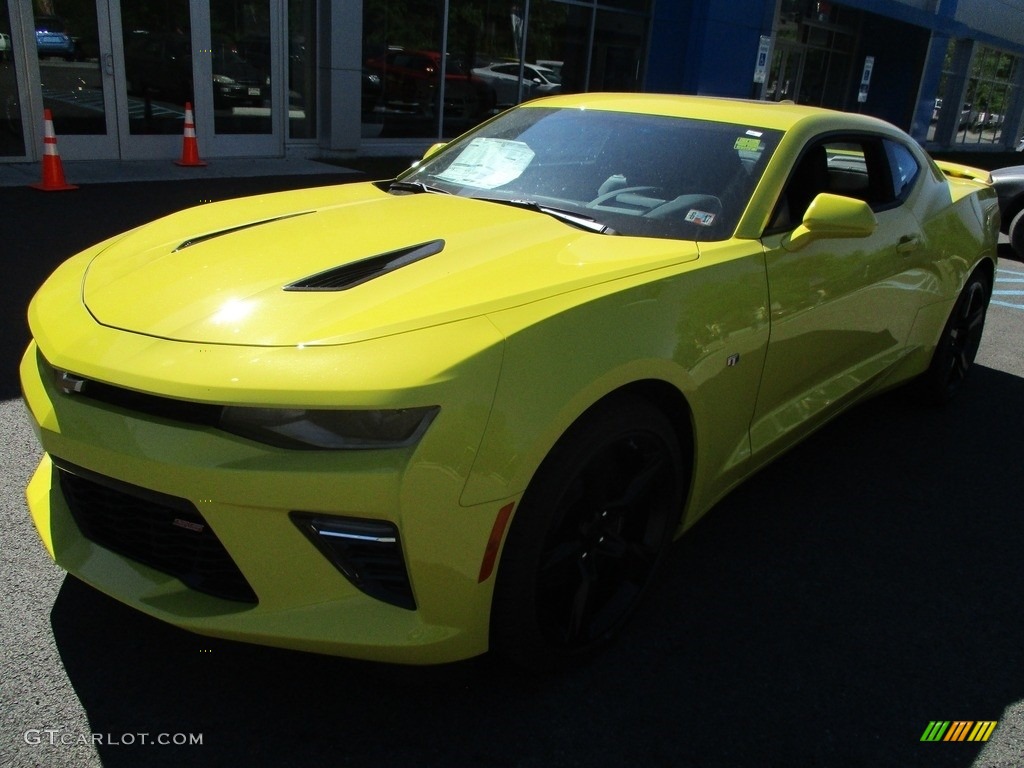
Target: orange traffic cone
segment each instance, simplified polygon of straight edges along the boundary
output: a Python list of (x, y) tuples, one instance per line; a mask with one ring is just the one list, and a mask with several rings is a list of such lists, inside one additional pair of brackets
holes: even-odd
[(182, 156), (180, 160), (174, 163), (180, 166), (191, 167), (202, 167), (208, 165), (199, 158), (198, 146), (196, 137), (194, 120), (191, 102), (186, 102), (185, 109), (184, 134)]
[(44, 149), (42, 161), (42, 181), (38, 184), (34, 184), (29, 186), (44, 191), (61, 191), (79, 189), (74, 185), (68, 184), (65, 178), (57, 147), (57, 142), (52, 120), (51, 110), (47, 108), (44, 112)]

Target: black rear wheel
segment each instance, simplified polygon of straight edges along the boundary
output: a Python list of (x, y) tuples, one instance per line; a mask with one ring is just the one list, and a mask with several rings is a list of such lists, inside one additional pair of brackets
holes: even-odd
[(662, 412), (642, 401), (621, 399), (586, 416), (565, 434), (539, 469), (513, 519), (498, 572), (492, 615), (492, 647), (524, 667), (549, 668), (600, 645), (624, 624), (648, 586), (679, 521), (686, 484), (686, 473), (678, 439)]
[(968, 280), (956, 302), (948, 319), (928, 370), (924, 376), (923, 383), (930, 398), (939, 403), (947, 402), (960, 390), (980, 346), (991, 291), (989, 279), (977, 269)]

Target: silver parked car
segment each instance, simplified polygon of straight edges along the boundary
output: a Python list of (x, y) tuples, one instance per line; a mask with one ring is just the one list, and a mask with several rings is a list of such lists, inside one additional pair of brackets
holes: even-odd
[(522, 88), (522, 99), (519, 95), (520, 67), (518, 61), (517, 62), (495, 63), (485, 67), (474, 68), (471, 73), (486, 83), (495, 91), (498, 108), (510, 106), (520, 102), (541, 96), (553, 95), (561, 91), (561, 78), (555, 70), (539, 65), (527, 64), (523, 66)]

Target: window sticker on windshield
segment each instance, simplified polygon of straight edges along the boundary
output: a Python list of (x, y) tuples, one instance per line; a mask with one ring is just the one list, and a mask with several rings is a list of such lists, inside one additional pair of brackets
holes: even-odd
[(712, 226), (716, 217), (714, 213), (702, 211), (695, 209), (690, 209), (685, 217), (685, 221), (702, 226)]
[(762, 142), (758, 138), (738, 137), (734, 145), (734, 149), (740, 151), (751, 151), (756, 152), (761, 150), (763, 146)]
[(465, 148), (446, 170), (436, 176), (438, 180), (488, 189), (493, 189), (518, 178), (536, 155), (527, 144), (518, 141), (489, 138), (476, 138)]

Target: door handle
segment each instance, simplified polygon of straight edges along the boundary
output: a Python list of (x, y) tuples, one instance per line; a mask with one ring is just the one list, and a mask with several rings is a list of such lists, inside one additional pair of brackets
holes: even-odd
[(919, 237), (915, 235), (905, 235), (899, 239), (896, 248), (897, 253), (903, 255), (908, 255), (918, 249), (921, 243)]
[(103, 58), (103, 62), (104, 70), (105, 74), (112, 76), (114, 73), (114, 69), (113, 58), (112, 54), (105, 54)]

